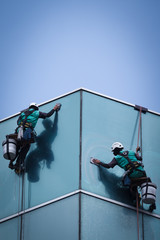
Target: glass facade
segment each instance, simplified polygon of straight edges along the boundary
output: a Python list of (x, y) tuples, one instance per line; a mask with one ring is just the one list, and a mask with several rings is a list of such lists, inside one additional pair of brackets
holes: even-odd
[(20, 217), (16, 217), (18, 218), (14, 218), (8, 221), (4, 222), (0, 224), (0, 236), (2, 240), (11, 240), (11, 239), (15, 240), (20, 239), (20, 232), (21, 224), (20, 226), (21, 221)]
[[(91, 196), (82, 195), (82, 239), (85, 240), (92, 239), (96, 240), (113, 239), (128, 239), (133, 240), (137, 239), (137, 224), (135, 220), (136, 220), (136, 212), (110, 203), (105, 202), (96, 198), (90, 197)], [(141, 214), (139, 217), (140, 219), (139, 223), (141, 227), (142, 225), (141, 218)], [(142, 234), (140, 228), (140, 235)]]
[[(17, 175), (14, 171), (8, 168), (9, 161), (3, 158), (3, 152), (1, 147), (0, 152), (0, 194), (1, 198), (0, 205), (0, 233), (1, 239), (25, 239), (29, 240), (36, 239), (44, 239), (48, 240), (53, 239), (96, 240), (107, 239), (106, 236), (111, 236), (111, 239), (137, 239), (137, 220), (136, 209), (133, 205), (128, 188), (124, 188), (121, 183), (121, 178), (124, 172), (118, 167), (111, 169), (106, 169), (102, 167), (98, 167), (90, 163), (90, 157), (95, 157), (106, 163), (112, 161), (113, 155), (110, 149), (112, 143), (117, 141), (122, 142), (126, 151), (130, 149), (135, 151), (137, 144), (139, 117), (139, 111), (135, 110), (131, 104), (124, 103), (89, 91), (84, 88), (45, 103), (40, 106), (40, 111), (45, 112), (49, 112), (57, 102), (62, 104), (61, 110), (45, 120), (39, 119), (35, 129), (37, 134), (36, 142), (32, 144), (25, 161), (25, 173), (21, 175)], [(158, 226), (160, 222), (160, 180), (159, 176), (160, 162), (160, 150), (159, 146), (160, 138), (160, 115), (150, 112), (142, 113), (142, 144), (143, 162), (147, 174), (157, 186), (157, 207), (153, 214), (148, 212), (148, 205), (143, 205), (144, 212), (140, 208), (139, 217), (140, 239), (157, 239), (160, 234)], [(0, 122), (0, 138), (2, 143), (7, 134), (13, 133), (16, 127), (17, 115)], [(69, 194), (69, 198), (65, 196)], [(48, 205), (48, 201), (52, 202)]]
[(51, 204), (25, 214), (24, 215), (0, 224), (0, 233), (1, 239), (13, 240), (22, 239), (32, 240), (37, 239), (41, 240), (48, 239), (61, 239), (59, 240), (65, 239), (78, 240), (78, 228), (79, 224), (78, 213), (79, 212), (78, 205), (78, 195), (66, 198), (62, 201), (58, 201), (53, 204)]
[[(82, 188), (87, 191), (128, 204), (132, 204), (132, 200), (129, 194), (128, 188), (124, 188), (121, 183), (121, 180), (124, 170), (117, 166), (112, 169), (108, 169), (90, 164), (90, 156), (98, 159), (105, 163), (109, 163), (113, 158), (114, 156), (111, 151), (111, 146), (113, 142), (121, 142), (123, 145), (125, 150), (131, 150), (136, 151), (138, 138), (139, 120), (139, 111), (135, 110), (133, 106), (129, 105), (91, 93), (83, 91), (83, 108), (82, 115), (83, 119), (82, 124)], [(148, 177), (157, 185), (157, 206), (156, 213), (160, 215), (160, 200), (158, 196), (160, 196), (160, 180), (159, 176), (160, 162), (160, 148), (158, 147), (160, 140), (160, 116), (149, 112), (142, 113), (142, 154), (144, 166)], [(149, 205), (143, 206), (146, 210)]]

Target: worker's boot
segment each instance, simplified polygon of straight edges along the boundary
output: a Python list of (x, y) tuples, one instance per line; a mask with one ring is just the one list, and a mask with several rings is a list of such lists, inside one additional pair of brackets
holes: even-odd
[(8, 166), (10, 169), (15, 169), (15, 168), (12, 161), (11, 160)]
[(15, 169), (15, 173), (19, 175), (21, 172), (21, 170), (17, 168)]
[(19, 165), (15, 164), (15, 173), (19, 175), (20, 174), (25, 170), (24, 164)]
[(151, 212), (156, 209), (156, 204), (154, 203), (149, 206), (149, 211)]

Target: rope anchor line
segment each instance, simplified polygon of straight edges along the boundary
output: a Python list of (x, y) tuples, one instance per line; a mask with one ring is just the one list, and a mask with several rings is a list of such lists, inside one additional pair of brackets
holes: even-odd
[[(137, 152), (140, 151), (141, 155), (142, 158), (142, 113), (146, 114), (145, 113), (149, 110), (148, 109), (137, 105), (135, 105), (134, 109), (139, 111), (139, 120), (138, 133), (137, 146), (136, 150)], [(136, 197), (137, 217), (137, 230), (138, 240), (139, 240), (139, 205), (138, 192), (138, 188), (137, 191)], [(143, 214), (142, 216), (142, 226), (143, 224)], [(143, 233), (143, 240), (144, 238), (144, 232), (141, 233)], [(143, 202), (142, 204), (142, 209), (143, 207)], [(142, 230), (144, 231), (144, 229)]]

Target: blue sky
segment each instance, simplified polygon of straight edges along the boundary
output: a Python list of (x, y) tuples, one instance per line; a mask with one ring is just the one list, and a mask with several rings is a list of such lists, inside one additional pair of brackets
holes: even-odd
[(140, 105), (156, 112), (160, 112), (160, 103), (159, 99), (160, 83), (160, 1), (156, 0), (64, 0), (0, 0), (0, 72), (1, 86), (0, 103), (1, 105), (0, 120), (14, 114), (27, 107), (31, 101), (38, 104), (57, 97), (81, 87), (83, 87), (117, 99), (131, 103)]

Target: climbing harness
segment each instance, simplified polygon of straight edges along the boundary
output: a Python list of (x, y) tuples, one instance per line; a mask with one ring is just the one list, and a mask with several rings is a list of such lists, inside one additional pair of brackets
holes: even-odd
[(131, 171), (135, 169), (140, 166), (142, 166), (142, 164), (140, 162), (136, 161), (131, 161), (129, 157), (128, 158), (128, 153), (130, 152), (126, 151), (122, 153), (117, 154), (125, 158), (128, 162), (128, 163), (125, 167), (128, 172), (128, 170)]
[[(28, 123), (27, 120), (28, 116), (30, 116), (33, 112), (37, 111), (35, 109), (31, 110), (27, 109), (27, 110), (21, 112), (21, 114), (18, 119), (17, 122), (18, 126), (15, 130), (16, 134), (18, 131), (18, 135), (17, 139), (20, 140), (23, 138), (24, 134), (24, 130), (30, 128), (31, 128), (33, 132), (33, 130), (32, 123)], [(22, 115), (24, 113), (25, 117), (22, 121)]]
[[(130, 161), (126, 166), (126, 170), (132, 171), (131, 170), (135, 169), (140, 166), (142, 166), (142, 164), (138, 162), (135, 161), (135, 162)], [(129, 158), (125, 158), (128, 160), (129, 160)], [(139, 169), (137, 169), (137, 170), (138, 170)]]
[(137, 168), (140, 166), (143, 166), (141, 162), (135, 161), (131, 161), (129, 157), (128, 158), (128, 153), (130, 152), (126, 151), (122, 153), (117, 154), (125, 158), (128, 162), (129, 163), (125, 166), (125, 170), (126, 170), (123, 176), (122, 177), (122, 182), (124, 186), (130, 186), (131, 182), (131, 181), (129, 177), (132, 174), (134, 170), (139, 171), (143, 173), (143, 171)]

